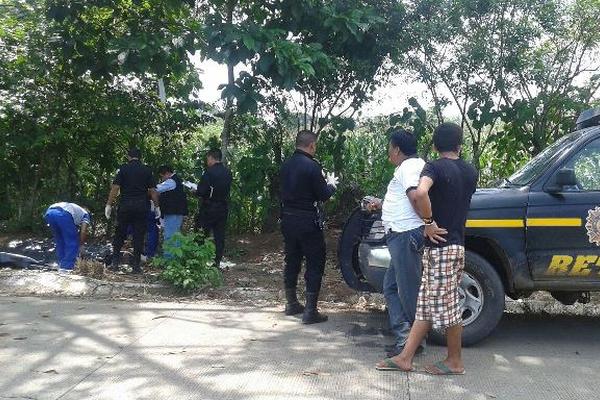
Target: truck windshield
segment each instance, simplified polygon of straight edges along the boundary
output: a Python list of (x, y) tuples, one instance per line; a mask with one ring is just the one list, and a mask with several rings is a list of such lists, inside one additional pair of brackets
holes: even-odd
[(509, 177), (508, 180), (511, 185), (522, 186), (530, 184), (533, 180), (547, 169), (551, 165), (564, 154), (570, 150), (572, 145), (580, 135), (568, 135), (561, 138), (545, 149), (522, 167), (522, 168)]

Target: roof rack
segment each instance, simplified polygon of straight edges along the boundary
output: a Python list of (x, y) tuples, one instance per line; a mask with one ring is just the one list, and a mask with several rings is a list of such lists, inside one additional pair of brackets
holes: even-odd
[(579, 116), (576, 122), (576, 129), (578, 130), (594, 126), (600, 125), (600, 108), (594, 108), (592, 109), (584, 110)]

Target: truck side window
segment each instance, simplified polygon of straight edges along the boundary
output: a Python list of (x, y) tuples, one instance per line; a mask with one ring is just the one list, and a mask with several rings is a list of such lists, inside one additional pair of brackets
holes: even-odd
[(600, 191), (600, 139), (596, 139), (585, 146), (582, 150), (569, 160), (565, 167), (574, 169), (575, 174), (578, 184), (578, 189), (581, 191)]

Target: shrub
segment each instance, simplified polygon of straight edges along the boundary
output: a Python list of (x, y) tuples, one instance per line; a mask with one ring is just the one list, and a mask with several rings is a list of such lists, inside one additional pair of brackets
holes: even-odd
[(158, 257), (153, 260), (152, 264), (165, 268), (161, 276), (164, 280), (185, 291), (192, 291), (206, 285), (217, 287), (222, 284), (222, 277), (218, 268), (214, 265), (215, 249), (213, 241), (206, 239), (200, 234), (191, 233), (184, 235), (178, 232), (169, 241), (165, 243), (164, 251), (172, 256), (170, 257)]

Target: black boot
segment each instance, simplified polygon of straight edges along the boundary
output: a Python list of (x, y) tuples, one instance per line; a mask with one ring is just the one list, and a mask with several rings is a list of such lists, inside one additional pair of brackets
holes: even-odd
[(303, 316), (302, 321), (303, 324), (312, 324), (324, 322), (328, 320), (328, 317), (318, 312), (317, 305), (319, 293), (307, 292), (306, 295), (306, 305)]
[(113, 272), (115, 272), (119, 271), (120, 259), (119, 254), (113, 254), (110, 258), (110, 263), (108, 267), (109, 270)]
[(294, 315), (298, 314), (303, 313), (305, 308), (299, 302), (297, 298), (296, 288), (286, 288), (285, 291), (286, 296), (285, 315)]
[(138, 265), (134, 265), (132, 268), (132, 274), (142, 274), (143, 272), (142, 268)]

